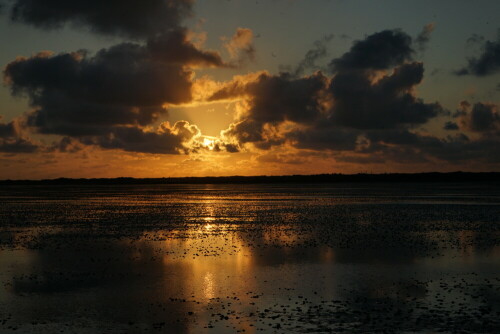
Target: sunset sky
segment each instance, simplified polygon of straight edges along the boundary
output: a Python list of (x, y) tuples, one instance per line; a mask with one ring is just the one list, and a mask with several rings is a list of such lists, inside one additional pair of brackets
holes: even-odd
[(0, 63), (3, 69), (3, 85), (0, 89), (0, 179), (31, 179), (65, 177), (147, 177), (382, 172), (462, 171), (500, 171), (500, 4), (499, 0), (385, 1), (361, 0), (107, 0), (0, 0)]

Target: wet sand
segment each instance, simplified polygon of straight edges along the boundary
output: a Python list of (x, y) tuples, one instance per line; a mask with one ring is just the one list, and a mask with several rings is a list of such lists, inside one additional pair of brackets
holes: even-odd
[(3, 186), (0, 190), (0, 333), (280, 333), (500, 333), (500, 189), (498, 185), (478, 184), (338, 184), (194, 185), (65, 186)]

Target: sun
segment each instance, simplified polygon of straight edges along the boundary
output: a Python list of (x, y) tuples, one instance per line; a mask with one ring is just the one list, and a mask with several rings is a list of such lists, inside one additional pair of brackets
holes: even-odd
[(209, 147), (213, 146), (214, 142), (214, 141), (215, 140), (211, 139), (205, 137), (203, 140), (203, 145)]
[(206, 136), (204, 137), (203, 138), (202, 143), (203, 147), (204, 147), (211, 151), (214, 150), (216, 141), (216, 138), (214, 137), (210, 137)]

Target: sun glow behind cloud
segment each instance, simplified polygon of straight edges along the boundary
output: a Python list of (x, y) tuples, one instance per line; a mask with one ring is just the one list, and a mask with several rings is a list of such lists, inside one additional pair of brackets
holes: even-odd
[(203, 145), (208, 148), (210, 149), (208, 150), (213, 150), (214, 148), (215, 138), (211, 138), (205, 137), (203, 140)]

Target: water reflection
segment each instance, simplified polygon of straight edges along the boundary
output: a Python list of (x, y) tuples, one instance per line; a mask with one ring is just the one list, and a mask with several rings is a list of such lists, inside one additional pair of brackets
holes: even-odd
[(69, 326), (73, 332), (117, 332), (216, 333), (289, 331), (330, 332), (375, 332), (394, 327), (407, 332), (451, 331), (498, 332), (500, 305), (498, 276), (500, 253), (498, 233), (500, 229), (498, 193), (483, 190), (473, 206), (474, 195), (467, 195), (467, 205), (458, 205), (469, 189), (460, 189), (457, 197), (447, 188), (444, 201), (438, 188), (426, 198), (422, 189), (408, 192), (418, 194), (418, 199), (397, 199), (398, 190), (376, 189), (371, 193), (365, 188), (328, 188), (245, 186), (238, 189), (226, 186), (189, 187), (172, 189), (152, 186), (146, 188), (84, 191), (70, 190), (67, 199), (45, 188), (31, 194), (31, 200), (11, 198), (0, 208), (0, 217), (9, 217), (0, 231), (0, 331), (53, 333)]

